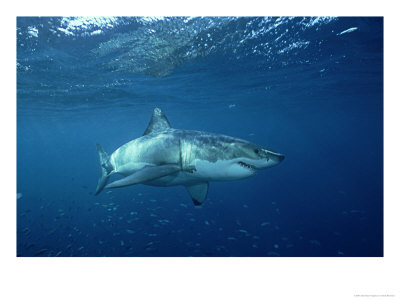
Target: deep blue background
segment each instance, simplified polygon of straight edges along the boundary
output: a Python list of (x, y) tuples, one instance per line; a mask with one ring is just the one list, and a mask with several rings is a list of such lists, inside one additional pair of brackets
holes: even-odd
[[(17, 192), (23, 194), (17, 201), (17, 256), (383, 256), (383, 18), (343, 18), (327, 19), (305, 18), (238, 18), (170, 19), (146, 22), (138, 18), (122, 18), (107, 27), (74, 28), (73, 34), (63, 34), (68, 23), (60, 18), (17, 18)], [(154, 107), (162, 107), (173, 127), (221, 133), (249, 140), (285, 154), (285, 161), (276, 167), (258, 172), (255, 177), (235, 182), (211, 182), (208, 198), (201, 209), (195, 209), (184, 187), (159, 188), (140, 185), (94, 194), (100, 170), (95, 144), (100, 142), (109, 154), (123, 144), (140, 136), (146, 128)], [(177, 27), (189, 34), (184, 40), (171, 40)], [(96, 51), (109, 40), (113, 47), (105, 56)], [(114, 41), (135, 36), (135, 41), (119, 45)], [(120, 55), (134, 50), (131, 59)], [(136, 64), (144, 61), (147, 67), (139, 69)], [(100, 28), (101, 34), (86, 34)], [(348, 28), (357, 28), (351, 32), (339, 34)], [(38, 29), (38, 36), (32, 33), (32, 28)], [(157, 46), (162, 39), (165, 46)]]

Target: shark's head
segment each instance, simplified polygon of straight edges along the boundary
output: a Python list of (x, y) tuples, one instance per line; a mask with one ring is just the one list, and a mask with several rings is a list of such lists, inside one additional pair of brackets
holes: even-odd
[(274, 166), (278, 164), (283, 161), (284, 155), (273, 151), (258, 145), (249, 142), (243, 141), (233, 143), (231, 152), (232, 156), (230, 160), (231, 166), (231, 171), (237, 174), (238, 177), (246, 177), (255, 174), (256, 170), (261, 169), (269, 168)]
[[(209, 143), (209, 147), (205, 147), (203, 151), (201, 151), (206, 159), (200, 160), (196, 165), (197, 170), (205, 177), (214, 180), (234, 180), (249, 177), (255, 174), (257, 170), (262, 169), (269, 168), (278, 164), (283, 161), (284, 155), (247, 141), (226, 136), (215, 136), (215, 140)], [(204, 140), (201, 144), (204, 146)]]

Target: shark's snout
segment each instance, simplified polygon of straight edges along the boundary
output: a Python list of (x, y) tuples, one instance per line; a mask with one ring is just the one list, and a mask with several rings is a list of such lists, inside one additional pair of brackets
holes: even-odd
[(278, 153), (274, 153), (270, 156), (271, 160), (275, 163), (273, 164), (276, 165), (280, 163), (284, 160), (285, 156), (282, 154)]
[(258, 168), (261, 169), (268, 168), (279, 164), (284, 160), (285, 156), (282, 154), (278, 153), (268, 150), (264, 150), (264, 152), (262, 153), (264, 160), (263, 158), (262, 163), (259, 164)]

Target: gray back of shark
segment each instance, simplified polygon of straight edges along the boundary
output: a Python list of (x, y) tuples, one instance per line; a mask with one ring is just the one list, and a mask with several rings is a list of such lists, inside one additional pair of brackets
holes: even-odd
[[(141, 183), (154, 186), (164, 186), (185, 185), (195, 205), (200, 206), (207, 197), (209, 181), (218, 181), (235, 180), (249, 177), (254, 175), (257, 169), (268, 168), (278, 164), (284, 159), (283, 155), (253, 143), (240, 139), (228, 136), (198, 131), (173, 129), (165, 115), (160, 109), (156, 108), (153, 113), (152, 118), (142, 137), (133, 140), (125, 144), (109, 155), (97, 144), (101, 167), (101, 172), (96, 191), (96, 196), (105, 188), (111, 188), (122, 187)], [(124, 178), (107, 184), (108, 178), (114, 174), (122, 174)]]

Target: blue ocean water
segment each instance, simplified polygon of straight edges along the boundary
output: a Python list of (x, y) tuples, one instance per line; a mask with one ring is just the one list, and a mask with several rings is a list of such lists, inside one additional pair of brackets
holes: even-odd
[[(383, 256), (383, 18), (325, 18), (321, 17), (271, 18), (118, 18), (24, 18), (17, 18), (17, 256), (313, 256)], [(200, 209), (195, 208), (186, 190), (182, 186), (164, 188), (139, 185), (94, 194), (101, 167), (95, 145), (99, 142), (109, 154), (125, 143), (142, 135), (156, 106), (163, 110), (174, 128), (199, 130), (224, 134), (245, 139), (285, 154), (285, 159), (280, 165), (259, 172), (256, 176), (239, 181), (211, 182), (207, 199)]]

